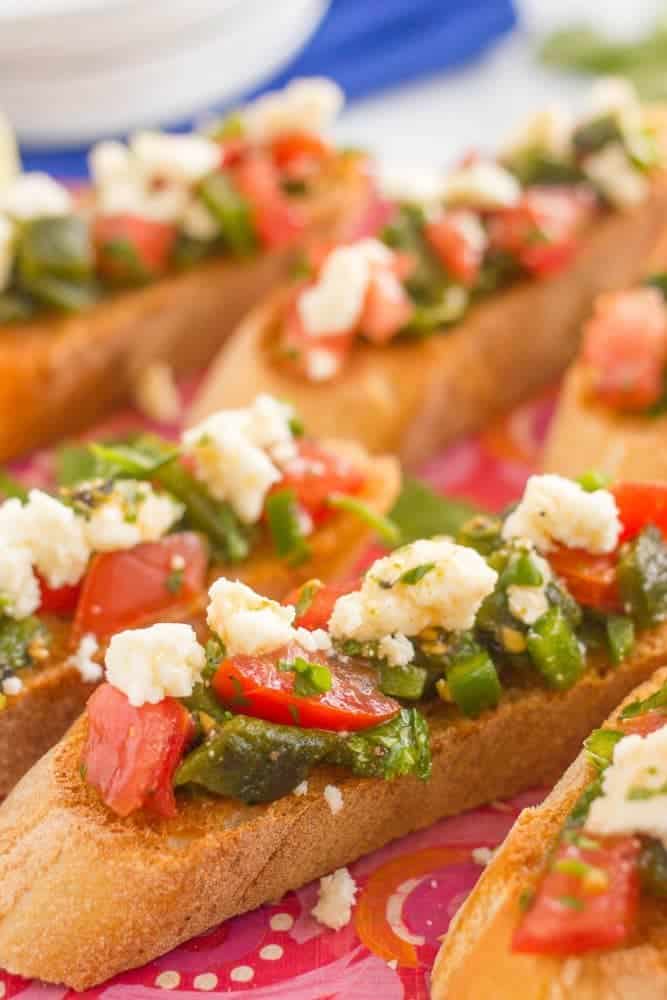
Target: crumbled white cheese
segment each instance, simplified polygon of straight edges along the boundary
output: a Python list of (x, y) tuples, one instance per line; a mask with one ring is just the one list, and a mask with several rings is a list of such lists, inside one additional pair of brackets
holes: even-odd
[(610, 115), (616, 118), (621, 128), (628, 131), (633, 131), (641, 127), (642, 121), (642, 106), (636, 89), (630, 81), (621, 77), (608, 77), (601, 77), (593, 83), (590, 93), (587, 112), (584, 120), (589, 121), (601, 117)]
[(0, 548), (0, 606), (2, 613), (16, 619), (21, 619), (29, 616), (39, 607), (41, 598), (39, 585), (32, 567), (32, 556), (29, 549), (23, 546), (7, 544), (3, 538)]
[(264, 95), (248, 105), (241, 111), (241, 118), (245, 130), (250, 137), (258, 141), (266, 141), (282, 133), (293, 131), (322, 132), (330, 126), (341, 110), (344, 103), (344, 91), (333, 81), (323, 77), (293, 79), (284, 89)]
[(14, 256), (14, 227), (7, 217), (0, 215), (0, 293), (4, 291), (8, 286), (11, 278)]
[(340, 812), (343, 808), (343, 796), (339, 787), (334, 785), (329, 784), (324, 787), (323, 795), (331, 812), (334, 816)]
[(441, 170), (421, 165), (392, 164), (382, 163), (377, 166), (377, 178), (380, 191), (383, 196), (392, 201), (414, 203), (426, 206), (436, 204), (443, 199), (446, 182), (446, 174)]
[(290, 423), (293, 417), (293, 409), (263, 393), (258, 396), (250, 407), (240, 410), (219, 411), (183, 434), (183, 444), (186, 452), (194, 458), (196, 476), (206, 484), (211, 493), (216, 499), (228, 501), (242, 520), (248, 523), (255, 523), (261, 515), (266, 497), (271, 486), (283, 477), (277, 465), (284, 464), (297, 454)]
[(156, 222), (179, 223), (189, 206), (191, 199), (191, 195), (187, 188), (174, 185), (169, 185), (156, 189), (150, 189), (139, 176), (135, 175), (130, 179), (111, 182), (98, 190), (98, 210), (102, 215), (131, 214)]
[(4, 695), (18, 695), (23, 689), (23, 681), (18, 676), (11, 676), (4, 679), (2, 683), (2, 690)]
[(524, 122), (502, 149), (502, 159), (511, 159), (524, 153), (539, 152), (558, 159), (568, 154), (573, 126), (572, 116), (568, 108), (560, 102), (556, 102), (543, 109)]
[(0, 539), (4, 545), (16, 545), (23, 544), (24, 506), (18, 498), (11, 498), (4, 501), (0, 506)]
[(182, 408), (180, 395), (175, 381), (172, 367), (165, 362), (155, 361), (145, 366), (134, 385), (134, 401), (141, 413), (150, 419), (160, 423), (177, 423), (182, 414)]
[(451, 226), (458, 231), (470, 248), (478, 254), (482, 254), (488, 245), (489, 240), (487, 232), (482, 223), (478, 213), (462, 209), (447, 214), (446, 218)]
[(465, 206), (478, 209), (492, 209), (509, 207), (517, 203), (521, 196), (521, 186), (512, 174), (499, 164), (492, 161), (480, 160), (469, 165), (461, 167), (449, 175), (446, 185), (445, 198), (448, 205)]
[(293, 790), (293, 794), (300, 797), (306, 795), (308, 792), (308, 781), (304, 780), (297, 785)]
[(396, 667), (406, 666), (413, 661), (415, 653), (413, 645), (407, 637), (399, 632), (395, 634), (384, 636), (380, 639), (378, 646), (378, 652), (381, 658), (385, 659), (389, 666)]
[(184, 514), (184, 506), (166, 493), (156, 492), (149, 483), (132, 480), (119, 480), (114, 485), (113, 491), (106, 495), (94, 507), (84, 522), (85, 537), (90, 548), (100, 552), (131, 548), (142, 542), (156, 541), (163, 537)]
[(323, 629), (310, 630), (300, 627), (294, 630), (293, 638), (303, 650), (312, 653), (320, 651), (327, 652), (331, 651), (332, 647), (331, 639), (328, 632)]
[(207, 623), (224, 644), (228, 655), (245, 654), (250, 655), (268, 652), (285, 645), (294, 638), (295, 631), (292, 626), (296, 610), (291, 606), (284, 606), (275, 601), (261, 596), (239, 581), (220, 578), (209, 589), (210, 602), (207, 611)]
[(133, 171), (133, 164), (131, 155), (127, 146), (122, 142), (110, 140), (100, 142), (93, 146), (88, 157), (88, 166), (92, 181), (96, 187), (103, 187), (130, 179)]
[(218, 144), (205, 136), (194, 133), (184, 134), (174, 134), (147, 131), (138, 133), (131, 138), (129, 147), (140, 173), (149, 179), (159, 178), (175, 184), (189, 185), (196, 184), (220, 165), (220, 149)]
[(216, 238), (220, 231), (220, 225), (203, 202), (199, 199), (193, 199), (186, 209), (181, 220), (184, 233), (192, 239), (208, 241)]
[(512, 615), (524, 624), (532, 625), (548, 610), (549, 604), (545, 588), (552, 578), (551, 569), (548, 562), (532, 550), (530, 556), (531, 561), (541, 574), (542, 578), (542, 584), (530, 586), (513, 584), (507, 588), (508, 606)]
[(67, 660), (67, 664), (75, 668), (85, 682), (95, 683), (103, 677), (103, 667), (93, 659), (99, 648), (99, 644), (95, 635), (91, 633), (87, 633), (82, 637), (76, 650)]
[(494, 853), (493, 849), (486, 847), (477, 847), (472, 850), (471, 853), (472, 860), (477, 864), (481, 866), (487, 866), (491, 861), (493, 859)]
[(612, 763), (604, 772), (602, 779), (602, 795), (593, 801), (585, 825), (586, 830), (594, 834), (608, 835), (625, 834), (644, 834), (660, 840), (667, 847), (667, 726), (644, 737), (634, 734), (626, 736), (615, 746)]
[(630, 208), (642, 201), (648, 193), (649, 182), (646, 176), (634, 166), (621, 142), (608, 144), (599, 152), (587, 157), (583, 165), (583, 169), (587, 176), (617, 208)]
[(20, 519), (21, 541), (30, 551), (33, 562), (50, 587), (54, 588), (77, 583), (85, 572), (90, 554), (90, 547), (86, 539), (83, 522), (71, 508), (40, 490), (32, 489), (29, 494), (28, 502), (22, 508)]
[(0, 211), (18, 221), (26, 221), (43, 217), (55, 217), (67, 215), (72, 211), (72, 200), (69, 191), (47, 174), (39, 172), (20, 174), (9, 186), (0, 193)]
[(129, 630), (113, 635), (105, 656), (106, 673), (107, 681), (126, 694), (131, 705), (138, 707), (146, 703), (158, 703), (167, 696), (188, 697), (199, 680), (205, 663), (205, 651), (197, 640), (195, 632), (191, 626), (177, 623), (160, 623), (144, 629)]
[(349, 923), (357, 891), (357, 886), (348, 869), (344, 867), (321, 879), (318, 894), (318, 902), (312, 911), (312, 915), (322, 924), (337, 931)]
[(368, 237), (353, 244), (337, 247), (327, 256), (316, 283), (302, 292), (296, 304), (306, 332), (315, 337), (325, 335), (343, 335), (357, 324), (361, 316), (373, 264), (387, 264), (391, 259), (391, 251), (376, 239)]
[[(430, 625), (456, 631), (471, 628), (482, 600), (494, 589), (497, 575), (476, 551), (442, 538), (416, 541), (375, 562), (367, 572), (360, 590), (340, 597), (336, 602), (329, 624), (331, 634), (335, 637), (366, 641), (383, 638), (398, 632), (408, 636), (415, 636)], [(405, 582), (400, 578), (419, 567), (429, 567), (415, 582)]]
[(621, 530), (621, 525), (615, 500), (611, 492), (602, 489), (587, 493), (578, 483), (557, 475), (549, 474), (530, 476), (519, 505), (506, 520), (502, 531), (504, 539), (525, 538), (542, 552), (549, 552), (560, 544), (572, 548), (580, 548), (595, 554), (611, 552), (616, 548)]
[(306, 363), (308, 377), (314, 381), (326, 381), (332, 378), (337, 374), (341, 367), (341, 358), (333, 352), (324, 348), (316, 348), (308, 352)]

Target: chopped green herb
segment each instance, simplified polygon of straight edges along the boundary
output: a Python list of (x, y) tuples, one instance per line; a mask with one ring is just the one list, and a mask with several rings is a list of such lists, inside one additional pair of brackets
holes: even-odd
[(389, 546), (394, 547), (399, 544), (401, 538), (399, 530), (395, 523), (389, 518), (381, 515), (375, 511), (365, 503), (357, 498), (346, 494), (334, 493), (327, 498), (327, 505), (337, 510), (341, 510), (356, 516), (374, 530), (380, 540)]
[(332, 689), (332, 675), (330, 669), (325, 665), (320, 663), (307, 661), (301, 657), (297, 657), (292, 661), (281, 660), (278, 665), (278, 670), (293, 672), (295, 674), (293, 691), (297, 695), (303, 697), (314, 697), (325, 693)]
[(398, 578), (397, 582), (407, 585), (413, 585), (418, 583), (428, 573), (435, 569), (435, 563), (431, 562), (431, 563), (420, 564), (406, 571)]
[(317, 594), (325, 585), (319, 580), (311, 580), (302, 585), (299, 591), (299, 595), (295, 608), (295, 618), (299, 619), (309, 610)]
[(594, 730), (584, 743), (585, 748), (588, 758), (598, 769), (603, 770), (611, 763), (615, 746), (622, 739), (624, 734), (620, 731), (603, 728)]
[(310, 550), (299, 519), (299, 510), (295, 492), (291, 487), (277, 491), (269, 496), (266, 502), (265, 509), (269, 530), (277, 554), (280, 558), (285, 559), (292, 565), (297, 565), (308, 559), (310, 555)]
[(587, 492), (594, 492), (598, 490), (608, 488), (611, 480), (607, 474), (597, 470), (592, 469), (587, 471), (578, 477), (577, 481), (582, 488)]
[(166, 589), (172, 594), (179, 594), (182, 588), (184, 579), (184, 569), (182, 568), (171, 570), (166, 579), (165, 582)]

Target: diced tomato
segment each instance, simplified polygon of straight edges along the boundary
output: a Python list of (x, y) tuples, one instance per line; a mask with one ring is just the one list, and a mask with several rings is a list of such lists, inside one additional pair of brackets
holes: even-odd
[(88, 732), (82, 758), (86, 781), (97, 789), (106, 805), (120, 816), (125, 817), (139, 809), (146, 808), (160, 816), (168, 817), (177, 814), (172, 782), (174, 773), (192, 736), (192, 723), (188, 712), (178, 700), (169, 697), (158, 703), (135, 707), (130, 704), (125, 694), (108, 683), (104, 683), (94, 692), (87, 705)]
[[(84, 582), (73, 625), (71, 641), (73, 646), (77, 645), (84, 634), (92, 633), (101, 638), (109, 636), (123, 629), (139, 627), (172, 607), (189, 607), (204, 592), (208, 559), (207, 547), (201, 535), (191, 532), (184, 532), (167, 536), (158, 542), (143, 543), (131, 549), (98, 554), (94, 556)], [(182, 570), (178, 569), (181, 559), (185, 562)]]
[(642, 483), (622, 482), (610, 488), (616, 501), (622, 526), (621, 542), (635, 538), (648, 524), (655, 525), (667, 538), (667, 484), (657, 483)]
[[(213, 679), (213, 688), (223, 703), (243, 713), (277, 723), (337, 731), (354, 731), (374, 726), (396, 715), (400, 708), (397, 702), (378, 691), (375, 673), (349, 660), (343, 663), (321, 652), (309, 653), (293, 644), (264, 656), (237, 656), (221, 662)], [(280, 661), (293, 662), (296, 656), (329, 667), (332, 678), (331, 690), (316, 696), (302, 696), (294, 694), (295, 672), (277, 669)]]
[(621, 720), (620, 724), (625, 734), (636, 734), (644, 737), (663, 728), (667, 723), (667, 714), (664, 709), (652, 709), (638, 716), (626, 718)]
[(515, 255), (526, 270), (538, 276), (547, 276), (563, 269), (577, 251), (579, 232), (592, 215), (595, 204), (594, 195), (581, 187), (536, 187), (527, 188), (518, 204), (494, 213), (489, 222), (489, 233), (492, 246)]
[(446, 272), (458, 281), (467, 286), (473, 286), (479, 273), (487, 242), (486, 236), (479, 219), (474, 213), (462, 210), (445, 213), (427, 222), (424, 229), (426, 238), (440, 260)]
[(220, 168), (227, 168), (237, 165), (241, 160), (248, 149), (248, 140), (242, 137), (236, 137), (234, 138), (229, 138), (219, 141), (220, 153)]
[(593, 316), (585, 327), (582, 360), (590, 371), (593, 392), (603, 403), (616, 409), (632, 411), (645, 409), (655, 403), (662, 393), (667, 353), (667, 307), (661, 294), (657, 289), (645, 287), (601, 296), (596, 301)]
[(584, 550), (563, 547), (549, 553), (548, 559), (553, 570), (565, 583), (569, 592), (576, 601), (584, 606), (610, 612), (623, 610), (617, 582), (617, 557), (614, 553), (607, 555), (594, 555)]
[(263, 153), (255, 151), (245, 156), (232, 172), (235, 184), (240, 192), (250, 203), (255, 228), (263, 245), (269, 248), (278, 248), (291, 245), (305, 229), (305, 219), (301, 207), (292, 203), (281, 188), (279, 174), (270, 157)]
[(299, 506), (306, 511), (317, 525), (332, 512), (326, 502), (333, 493), (356, 494), (363, 488), (365, 481), (364, 476), (357, 467), (346, 459), (309, 440), (300, 440), (298, 444), (298, 452), (297, 457), (285, 465), (282, 480), (273, 487), (273, 491), (291, 488), (294, 492)]
[(292, 178), (304, 178), (310, 174), (332, 155), (332, 146), (315, 133), (297, 130), (281, 134), (274, 138), (271, 144), (271, 151), (274, 162), (279, 170), (286, 172)]
[(93, 227), (93, 240), (96, 250), (97, 266), (101, 274), (111, 280), (119, 282), (133, 282), (162, 275), (168, 268), (177, 235), (177, 227), (170, 223), (159, 222), (131, 215), (110, 215), (96, 217)]
[(40, 607), (40, 612), (64, 616), (72, 615), (77, 607), (82, 587), (82, 582), (72, 585), (66, 585), (56, 588), (51, 588), (39, 573), (37, 575), (41, 594)]
[[(534, 902), (514, 934), (512, 945), (513, 951), (541, 954), (571, 955), (619, 946), (625, 942), (635, 926), (639, 900), (639, 880), (637, 864), (640, 848), (639, 839), (632, 837), (596, 838), (601, 845), (597, 848), (584, 849), (570, 844), (561, 844), (556, 851), (554, 860), (540, 885)], [(558, 870), (558, 866), (581, 863), (592, 866), (595, 871), (588, 878)]]
[(361, 577), (354, 577), (347, 581), (325, 585), (317, 581), (311, 581), (292, 591), (284, 600), (284, 604), (298, 605), (308, 588), (312, 588), (312, 596), (309, 603), (305, 609), (295, 620), (294, 624), (310, 630), (321, 629), (326, 629), (335, 604), (339, 597), (360, 589), (361, 583)]
[(414, 312), (414, 305), (401, 282), (392, 271), (386, 268), (377, 268), (371, 276), (367, 289), (359, 325), (361, 333), (375, 344), (384, 344), (398, 334), (410, 320)]

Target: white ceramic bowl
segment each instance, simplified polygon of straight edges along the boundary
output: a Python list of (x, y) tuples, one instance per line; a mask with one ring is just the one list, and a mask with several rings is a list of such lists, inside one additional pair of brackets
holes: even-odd
[[(211, 103), (232, 100), (276, 71), (305, 43), (325, 13), (329, 0), (282, 0), (268, 9), (265, 0), (110, 0), (98, 7), (100, 0), (49, 0), (47, 7), (67, 2), (69, 10), (54, 17), (47, 13), (36, 19), (27, 15), (10, 20), (4, 11), (0, 17), (0, 103), (14, 124), (22, 141), (34, 144), (74, 144), (147, 125), (166, 124), (199, 111)], [(81, 8), (74, 14), (72, 8), (77, 1)]]

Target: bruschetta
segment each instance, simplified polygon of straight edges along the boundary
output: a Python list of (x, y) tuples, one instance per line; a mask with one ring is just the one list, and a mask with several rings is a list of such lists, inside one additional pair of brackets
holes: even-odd
[(653, 678), (635, 691), (604, 725), (589, 736), (583, 751), (542, 805), (524, 811), (480, 881), (451, 924), (433, 971), (432, 1000), (501, 1000), (518, 997), (527, 1000), (662, 1000), (667, 994), (667, 959), (665, 925), (667, 802), (665, 798), (667, 669), (660, 669)]
[[(590, 118), (559, 133), (553, 117), (541, 115), (497, 162), (474, 156), (430, 185), (385, 185), (388, 194), (384, 225), (373, 238), (341, 245), (311, 259), (304, 279), (253, 311), (223, 349), (194, 407), (195, 420), (218, 406), (221, 399), (240, 405), (259, 390), (292, 397), (318, 432), (356, 435), (372, 451), (395, 451), (412, 466), (457, 436), (472, 430), (557, 377), (575, 354), (582, 322), (596, 293), (633, 282), (667, 222), (667, 185), (663, 165), (664, 115), (640, 107), (623, 89), (607, 88), (604, 105)], [(627, 152), (639, 136), (648, 143), (642, 165)]]
[(581, 354), (567, 374), (545, 447), (544, 466), (547, 471), (557, 471), (567, 475), (578, 475), (591, 468), (625, 479), (667, 479), (667, 460), (664, 444), (667, 439), (667, 305), (665, 299), (667, 292), (667, 241), (663, 238), (651, 260), (647, 276), (642, 284), (630, 289), (601, 296), (595, 303), (592, 316), (584, 327)]
[(0, 795), (4, 795), (40, 756), (62, 736), (101, 679), (103, 651), (111, 635), (120, 630), (153, 621), (180, 620), (203, 624), (207, 583), (224, 573), (243, 580), (265, 595), (280, 598), (306, 578), (345, 576), (359, 555), (397, 496), (400, 476), (394, 459), (368, 457), (359, 445), (340, 441), (321, 443), (296, 436), (292, 409), (264, 396), (244, 411), (220, 412), (199, 431), (187, 435), (179, 450), (159, 439), (139, 439), (132, 445), (82, 447), (77, 465), (71, 460), (68, 484), (53, 496), (34, 489), (24, 500), (11, 499), (0, 506), (0, 592), (3, 598), (0, 628)]
[(86, 426), (128, 395), (152, 362), (167, 363), (181, 373), (204, 365), (255, 301), (286, 277), (295, 246), (310, 238), (333, 238), (362, 220), (372, 190), (364, 156), (338, 152), (320, 135), (340, 106), (342, 96), (335, 84), (325, 80), (302, 80), (253, 104), (202, 134), (140, 133), (125, 144), (103, 141), (90, 154), (93, 189), (75, 200), (69, 191), (45, 174), (23, 174), (0, 190), (0, 461)]
[(411, 543), (376, 561), (360, 580), (326, 588), (310, 582), (283, 605), (261, 597), (236, 580), (220, 579), (210, 587), (205, 645), (186, 624), (169, 623), (117, 633), (105, 653), (106, 678), (71, 731), (17, 786), (0, 809), (0, 965), (9, 971), (83, 989), (148, 960), (231, 915), (248, 910), (442, 816), (555, 779), (575, 756), (581, 741), (636, 684), (651, 675), (667, 655), (667, 558), (663, 508), (645, 503), (640, 520), (626, 491), (589, 490), (560, 477), (533, 477), (517, 507), (504, 521), (477, 518), (463, 526), (458, 541), (443, 537)]

